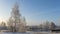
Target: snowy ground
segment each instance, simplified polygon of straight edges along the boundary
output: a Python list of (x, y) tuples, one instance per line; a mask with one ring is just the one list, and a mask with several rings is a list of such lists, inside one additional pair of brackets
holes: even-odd
[(5, 33), (1, 32), (0, 34), (60, 34), (60, 33), (56, 33), (46, 32), (33, 32), (21, 33)]
[(60, 33), (56, 33), (48, 32), (28, 32), (26, 33), (35, 34), (60, 34)]

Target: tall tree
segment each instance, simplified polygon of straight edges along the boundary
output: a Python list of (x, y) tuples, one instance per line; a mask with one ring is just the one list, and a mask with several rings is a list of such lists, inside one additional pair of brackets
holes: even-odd
[[(21, 21), (21, 15), (19, 11), (19, 5), (16, 3), (13, 7), (12, 9), (11, 16), (8, 23), (9, 23), (10, 27), (12, 28), (13, 32), (23, 32), (24, 28), (23, 30), (24, 26), (23, 28), (24, 25)], [(11, 24), (10, 25), (10, 23), (11, 23)], [(24, 30), (24, 32), (25, 32), (25, 31)]]

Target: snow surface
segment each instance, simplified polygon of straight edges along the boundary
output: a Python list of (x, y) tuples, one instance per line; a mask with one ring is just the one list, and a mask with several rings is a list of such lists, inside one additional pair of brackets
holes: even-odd
[(20, 33), (11, 33), (13, 32), (8, 33), (4, 32), (6, 33), (2, 32), (0, 32), (0, 34), (60, 34), (60, 33), (56, 33), (46, 32), (32, 32)]

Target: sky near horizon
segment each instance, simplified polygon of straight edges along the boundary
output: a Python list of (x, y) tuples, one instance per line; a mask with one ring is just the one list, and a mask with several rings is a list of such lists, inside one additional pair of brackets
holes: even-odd
[[(19, 8), (21, 9), (19, 9), (22, 16), (24, 16), (26, 19), (27, 24), (30, 25), (38, 25), (43, 22), (48, 20), (49, 21), (51, 22), (52, 20), (55, 24), (60, 25), (60, 21), (59, 23), (60, 17), (60, 0), (17, 0), (18, 4), (19, 4)], [(10, 15), (12, 8), (16, 1), (16, 0), (0, 0), (0, 21), (4, 21), (8, 19), (11, 15)]]

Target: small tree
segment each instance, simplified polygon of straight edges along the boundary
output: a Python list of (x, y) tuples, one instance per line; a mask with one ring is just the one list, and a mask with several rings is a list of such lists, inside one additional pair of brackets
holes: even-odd
[(2, 22), (1, 25), (2, 27), (6, 27), (6, 23), (4, 22)]
[(54, 29), (56, 25), (55, 26), (54, 22), (51, 22), (50, 27), (50, 29)]

